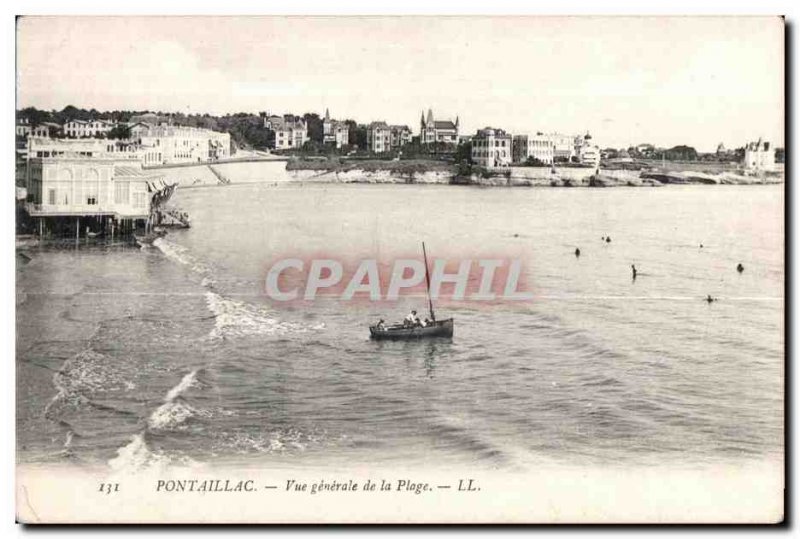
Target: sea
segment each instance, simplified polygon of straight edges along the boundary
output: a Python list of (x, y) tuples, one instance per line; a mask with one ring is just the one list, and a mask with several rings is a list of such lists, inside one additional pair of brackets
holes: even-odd
[[(119, 244), (49, 244), (28, 250), (30, 260), (18, 258), (16, 273), (16, 395), (17, 463), (86, 465), (124, 471), (171, 465), (313, 467), (425, 465), (520, 470), (549, 465), (600, 466), (676, 463), (700, 466), (782, 460), (784, 443), (784, 186), (679, 186), (597, 189), (291, 183), (256, 174), (243, 183), (179, 189), (171, 201), (192, 217), (192, 228), (171, 231), (149, 248)], [(430, 258), (455, 260), (503, 257), (521, 260), (530, 300), (483, 302), (441, 301), (435, 305), (437, 317), (456, 319), (453, 341), (382, 342), (369, 340), (368, 326), (380, 318), (399, 321), (411, 309), (427, 312), (425, 296), (405, 296), (394, 302), (344, 301), (335, 296), (282, 304), (265, 295), (264, 278), (273, 261), (285, 257), (389, 260), (420, 255), (423, 240)]]

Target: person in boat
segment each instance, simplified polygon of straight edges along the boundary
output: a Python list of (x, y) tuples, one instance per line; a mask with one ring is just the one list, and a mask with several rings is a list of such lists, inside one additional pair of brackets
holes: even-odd
[(632, 264), (631, 266), (632, 272), (632, 279), (635, 280), (637, 276), (637, 269), (634, 267), (636, 266)]
[(385, 330), (385, 323), (384, 319), (380, 319), (376, 325), (376, 329), (381, 331)]
[(416, 310), (413, 310), (405, 317), (404, 322), (404, 326), (408, 327), (412, 327), (417, 324), (418, 320), (417, 314)]
[(421, 325), (422, 327), (426, 327), (430, 324), (430, 320), (426, 317), (422, 323)]
[(744, 267), (740, 262), (737, 266), (737, 272), (742, 273), (744, 271)]

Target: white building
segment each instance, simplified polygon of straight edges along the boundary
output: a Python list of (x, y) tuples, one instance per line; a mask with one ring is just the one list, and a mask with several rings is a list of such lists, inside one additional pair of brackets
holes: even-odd
[(598, 167), (600, 163), (601, 157), (601, 153), (600, 148), (596, 145), (585, 145), (581, 147), (579, 155), (579, 162), (584, 165), (590, 165), (594, 167)]
[(574, 136), (561, 134), (562, 133), (553, 133), (548, 135), (552, 142), (553, 145), (554, 161), (563, 161), (570, 162), (575, 155)]
[(587, 132), (584, 136), (577, 135), (574, 139), (574, 155), (577, 159), (578, 163), (585, 165), (590, 165), (595, 167), (599, 166), (601, 155), (600, 148), (594, 143), (591, 135)]
[(333, 144), (336, 149), (349, 145), (349, 126), (344, 122), (331, 119), (327, 108), (323, 122), (323, 143), (328, 144)]
[(390, 151), (392, 147), (392, 131), (390, 126), (384, 121), (371, 122), (367, 129), (367, 147), (369, 151), (376, 153), (384, 153)]
[(512, 136), (501, 129), (496, 129), (488, 127), (477, 131), (472, 140), (472, 151), (471, 156), (474, 163), (487, 168), (492, 168), (509, 166), (512, 162)]
[(274, 149), (280, 150), (293, 149), (300, 149), (309, 140), (307, 126), (306, 122), (300, 118), (294, 117), (269, 116), (264, 118), (264, 127), (273, 132), (275, 136)]
[(447, 120), (435, 120), (432, 110), (430, 108), (426, 117), (424, 113), (421, 115), (420, 126), (420, 144), (444, 143), (448, 144), (457, 145), (459, 141), (459, 119), (457, 116), (455, 121)]
[(114, 127), (114, 123), (104, 120), (92, 120), (88, 121), (80, 120), (70, 120), (64, 124), (63, 130), (66, 137), (79, 138), (91, 138), (108, 132)]
[(144, 122), (132, 122), (128, 123), (128, 127), (131, 138), (137, 138), (143, 135), (147, 135), (152, 128), (158, 124), (152, 124)]
[(518, 135), (513, 137), (513, 161), (516, 163), (524, 163), (530, 158), (536, 159), (542, 163), (549, 165), (553, 164), (554, 158), (554, 145), (550, 136), (539, 133), (536, 135)]
[(30, 135), (32, 130), (31, 126), (28, 120), (24, 118), (16, 121), (15, 130), (15, 135), (21, 137), (26, 137)]
[(32, 131), (31, 136), (38, 137), (52, 137), (62, 130), (62, 126), (56, 123), (50, 122), (44, 122), (36, 126)]
[(32, 136), (28, 138), (27, 155), (31, 158), (40, 158), (59, 157), (68, 155), (84, 157), (104, 157), (108, 154), (130, 156), (141, 161), (144, 166), (184, 163), (211, 162), (230, 157), (230, 134), (199, 128), (180, 126), (155, 126), (139, 123), (131, 126), (130, 138), (121, 140), (86, 138), (58, 139)]
[(144, 123), (137, 123), (130, 126), (130, 141), (134, 143), (145, 166), (182, 163), (211, 162), (230, 157), (230, 134), (207, 129), (184, 126), (164, 125), (155, 126)]
[(151, 200), (150, 185), (159, 180), (160, 176), (146, 173), (135, 156), (122, 157), (108, 155), (104, 157), (86, 157), (78, 155), (63, 155), (65, 156), (34, 158), (30, 160), (27, 174), (28, 204), (27, 209), (33, 218), (83, 216), (99, 219), (109, 218), (116, 220), (127, 219), (140, 220), (149, 218)]
[(31, 158), (74, 157), (92, 158), (99, 157), (119, 156), (126, 159), (137, 159), (139, 155), (134, 144), (126, 141), (87, 138), (81, 139), (57, 139), (46, 137), (30, 136), (27, 142), (27, 157)]
[(750, 142), (745, 147), (744, 161), (743, 163), (746, 169), (753, 171), (771, 171), (775, 170), (775, 150), (769, 142), (764, 142), (761, 138), (756, 142)]
[(532, 157), (546, 164), (561, 162), (576, 163), (598, 167), (601, 157), (601, 150), (593, 141), (590, 134), (580, 135), (567, 135), (559, 133), (546, 134), (538, 133), (534, 136), (520, 135), (514, 137), (513, 157), (514, 163), (524, 163), (528, 158)]
[(390, 125), (391, 139), (390, 144), (392, 148), (401, 148), (412, 141), (412, 130), (406, 125)]

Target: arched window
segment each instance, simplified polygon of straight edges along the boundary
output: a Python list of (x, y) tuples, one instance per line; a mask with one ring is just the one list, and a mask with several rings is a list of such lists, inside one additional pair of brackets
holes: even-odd
[(59, 170), (58, 179), (56, 186), (57, 193), (56, 204), (68, 205), (70, 200), (70, 192), (72, 191), (74, 176), (72, 170), (68, 168), (63, 168)]
[(99, 172), (94, 168), (90, 168), (85, 172), (84, 189), (84, 193), (85, 203), (88, 205), (97, 205), (99, 202)]

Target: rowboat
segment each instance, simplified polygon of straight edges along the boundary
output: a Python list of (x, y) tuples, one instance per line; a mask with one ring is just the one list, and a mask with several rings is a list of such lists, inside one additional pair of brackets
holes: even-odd
[(380, 340), (411, 340), (421, 338), (452, 338), (454, 327), (454, 320), (452, 318), (444, 320), (440, 320), (430, 323), (424, 327), (419, 326), (409, 327), (401, 325), (386, 326), (380, 328), (376, 325), (369, 327), (371, 339)]
[(430, 292), (430, 277), (428, 267), (426, 249), (423, 241), (422, 247), (425, 264), (426, 278), (426, 288), (429, 306), (430, 321), (424, 325), (417, 325), (397, 324), (389, 326), (385, 326), (382, 321), (378, 324), (369, 326), (370, 338), (376, 340), (413, 340), (423, 338), (447, 338), (452, 339), (454, 330), (454, 319), (452, 318), (441, 320), (436, 319)]

